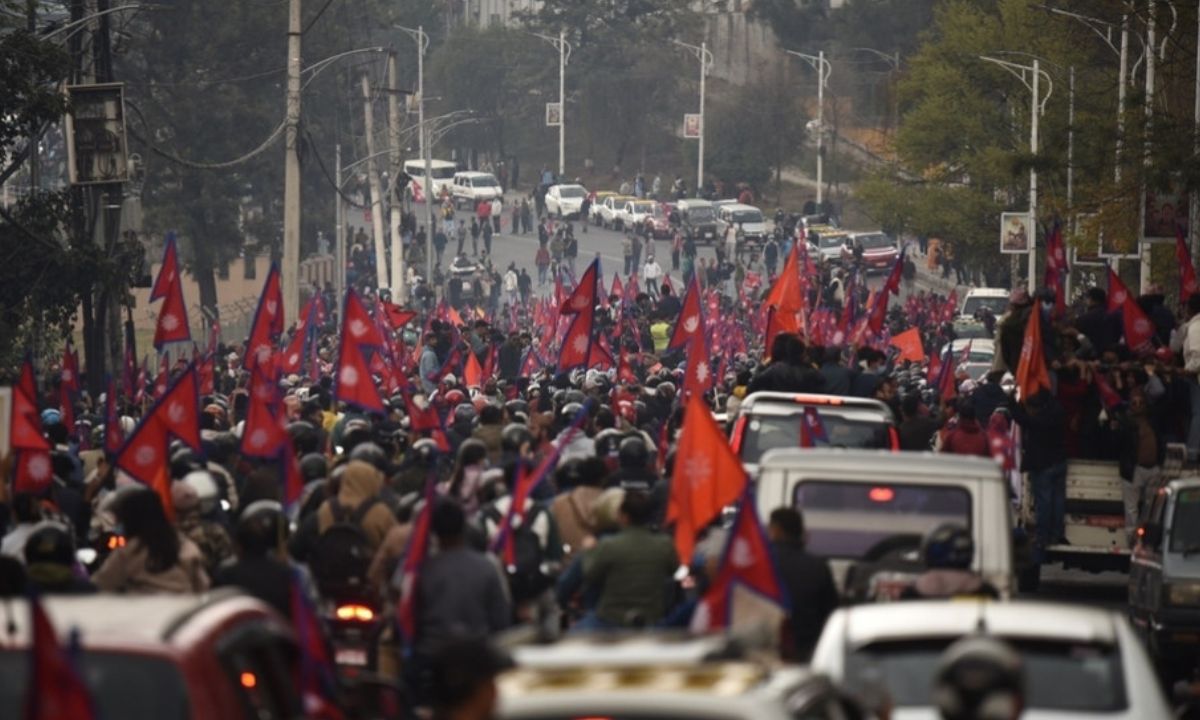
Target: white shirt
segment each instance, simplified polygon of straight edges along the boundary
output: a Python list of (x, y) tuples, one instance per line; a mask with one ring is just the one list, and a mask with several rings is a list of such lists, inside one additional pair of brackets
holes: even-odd
[(662, 267), (656, 260), (645, 263), (643, 270), (643, 276), (646, 281), (656, 280), (662, 276)]
[(499, 216), (502, 212), (502, 204), (501, 199), (497, 198), (492, 201), (491, 206), (492, 216)]

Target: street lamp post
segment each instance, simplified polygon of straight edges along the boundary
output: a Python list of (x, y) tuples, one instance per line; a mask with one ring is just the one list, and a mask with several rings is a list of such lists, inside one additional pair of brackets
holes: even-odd
[(823, 181), (823, 140), (825, 131), (823, 122), (824, 94), (831, 72), (831, 65), (825, 58), (823, 49), (816, 56), (785, 49), (784, 52), (804, 60), (818, 72), (818, 117), (817, 122), (818, 128), (816, 145), (817, 149), (817, 192), (816, 201), (819, 211), (823, 203), (824, 186)]
[(431, 175), (431, 155), (426, 140), (424, 113), (423, 68), (423, 58), (429, 44), (429, 39), (421, 25), (414, 29), (396, 24), (394, 28), (403, 31), (415, 40), (417, 45), (418, 75), (418, 128), (420, 153), (424, 166), (424, 183), (426, 214), (426, 247), (427, 271), (426, 280), (432, 288), (432, 238), (434, 233), (433, 216), (433, 191)]
[[(1019, 79), (1032, 92), (1030, 148), (1031, 155), (1035, 158), (1038, 152), (1038, 141), (1039, 119), (1053, 91), (1053, 84), (1049, 74), (1040, 69), (1040, 60), (1034, 57), (1031, 67), (988, 56), (980, 56), (981, 59), (1000, 66)], [(1031, 295), (1036, 289), (1036, 236), (1038, 177), (1035, 162), (1030, 167), (1029, 211), (1033, 232), (1028, 253), (1028, 267), (1027, 288)], [(1043, 75), (1049, 86), (1043, 98), (1040, 94), (1040, 81)]]
[(672, 39), (672, 42), (692, 52), (700, 62), (699, 111), (700, 122), (699, 124), (696, 196), (700, 198), (703, 187), (705, 143), (705, 109), (706, 75), (714, 63), (713, 54), (708, 49), (705, 41), (698, 46)]
[(561, 30), (557, 38), (539, 33), (530, 33), (551, 44), (559, 53), (559, 114), (558, 118), (559, 140), (559, 152), (558, 175), (560, 183), (565, 175), (565, 68), (572, 50), (571, 44), (565, 40), (565, 31)]
[[(898, 50), (891, 54), (880, 51), (873, 48), (863, 47), (855, 47), (850, 50), (864, 52), (875, 55), (886, 63), (890, 68), (889, 74), (893, 76), (901, 71), (901, 58)], [(893, 86), (891, 92), (893, 96), (891, 104), (892, 126), (893, 131), (898, 129), (898, 100), (893, 82), (888, 84)]]

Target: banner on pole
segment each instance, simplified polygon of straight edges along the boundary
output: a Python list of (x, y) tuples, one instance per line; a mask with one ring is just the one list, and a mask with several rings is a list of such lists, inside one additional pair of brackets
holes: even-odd
[(557, 102), (546, 103), (545, 113), (546, 117), (546, 126), (555, 127), (562, 125), (562, 119), (561, 104)]
[(702, 129), (701, 114), (684, 114), (683, 134), (685, 139), (698, 139), (701, 135)]
[(1008, 254), (1024, 254), (1029, 252), (1034, 236), (1034, 229), (1030, 213), (1014, 213), (1001, 213), (1000, 252)]

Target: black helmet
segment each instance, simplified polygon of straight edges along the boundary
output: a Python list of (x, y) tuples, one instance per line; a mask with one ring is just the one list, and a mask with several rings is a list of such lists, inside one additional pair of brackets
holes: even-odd
[(421, 464), (428, 465), (436, 461), (437, 456), (441, 452), (436, 441), (430, 438), (423, 438), (416, 441), (412, 446), (412, 451), (416, 460)]
[(922, 550), (922, 556), (927, 568), (940, 568), (963, 569), (969, 568), (974, 557), (974, 544), (970, 533), (960, 525), (948, 523), (937, 527), (924, 539)]
[(319, 451), (319, 434), (316, 427), (306, 421), (301, 420), (289, 423), (286, 428), (296, 451), (300, 456)]
[(981, 635), (973, 635), (958, 640), (942, 654), (934, 682), (933, 699), (945, 720), (1014, 720), (1022, 713), (1024, 702), (1024, 683), (1021, 659), (1018, 653), (1002, 641)]
[(65, 526), (57, 522), (45, 522), (38, 525), (25, 541), (24, 556), (27, 566), (43, 563), (70, 566), (75, 562), (75, 546), (72, 534)]
[(464, 402), (455, 407), (453, 413), (453, 423), (458, 424), (472, 423), (476, 420), (477, 413), (473, 404)]
[(325, 456), (319, 453), (310, 453), (302, 456), (299, 463), (301, 474), (306, 483), (326, 478), (328, 474), (328, 464)]
[(634, 469), (645, 470), (649, 461), (649, 451), (643, 438), (639, 435), (630, 435), (621, 440), (618, 451), (618, 458), (619, 466), (624, 469)]
[(278, 501), (264, 499), (256, 501), (247, 506), (238, 518), (235, 530), (235, 540), (244, 553), (255, 555), (262, 555), (280, 546), (287, 536), (287, 522), (282, 505)]
[(202, 467), (202, 465), (195, 455), (192, 450), (186, 447), (183, 447), (172, 452), (170, 459), (170, 469), (171, 477), (177, 479), (181, 479), (189, 473)]
[(532, 433), (526, 425), (518, 423), (510, 423), (503, 428), (501, 436), (501, 447), (503, 453), (508, 453), (517, 454), (521, 452), (522, 448), (533, 443), (534, 438)]
[(577, 413), (583, 409), (582, 403), (578, 402), (570, 402), (564, 405), (563, 405), (559, 412), (559, 417), (566, 422), (573, 420)]
[(626, 436), (617, 428), (607, 428), (598, 432), (594, 439), (594, 444), (596, 456), (604, 459), (616, 455), (622, 439)]
[(574, 389), (570, 389), (565, 392), (565, 401), (567, 405), (576, 404), (583, 404), (587, 399), (587, 395), (582, 390)]
[(378, 445), (372, 442), (364, 442), (356, 446), (351, 452), (349, 456), (349, 460), (359, 460), (367, 463), (373, 466), (378, 470), (386, 475), (390, 470), (388, 457), (382, 448)]
[(516, 414), (521, 413), (528, 414), (529, 405), (524, 399), (513, 399), (505, 403), (504, 407), (509, 417), (513, 418)]

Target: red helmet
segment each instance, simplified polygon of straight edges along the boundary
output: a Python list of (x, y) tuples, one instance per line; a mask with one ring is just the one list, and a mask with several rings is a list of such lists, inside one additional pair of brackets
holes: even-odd
[(466, 398), (463, 392), (457, 389), (452, 389), (445, 393), (444, 398), (446, 404), (451, 407), (456, 407), (464, 402)]

